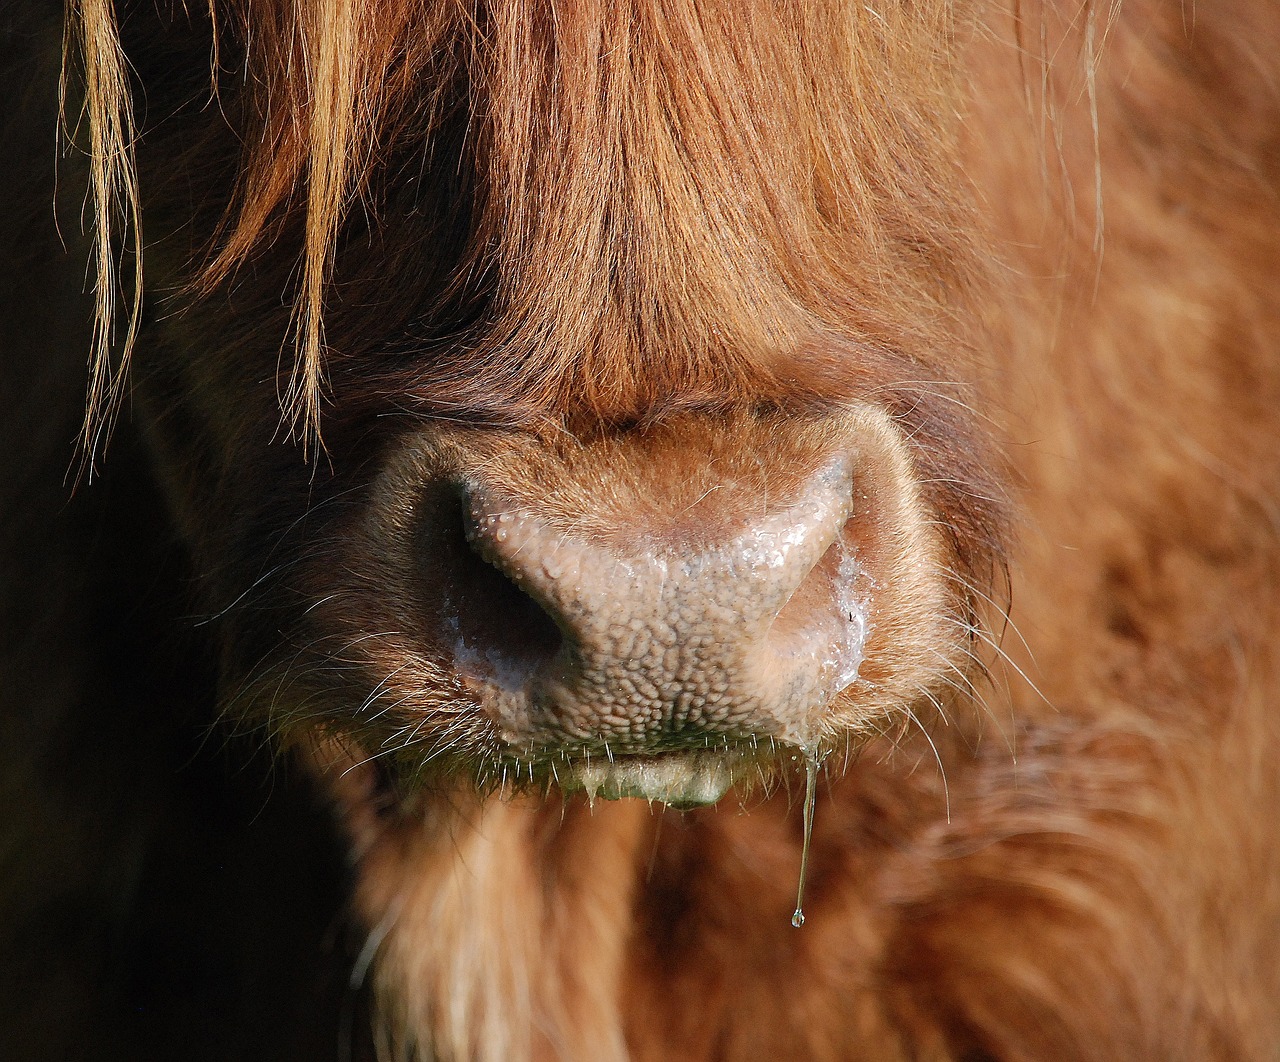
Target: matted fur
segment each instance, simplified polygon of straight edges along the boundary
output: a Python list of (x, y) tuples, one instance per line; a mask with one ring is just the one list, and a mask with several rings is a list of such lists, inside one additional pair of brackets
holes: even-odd
[[(64, 343), (28, 320), (43, 277), (97, 268), (95, 350), (83, 447), (94, 458), (118, 408), (126, 444), (101, 466), (124, 489), (69, 523), (50, 488), (30, 507), (25, 466), (2, 480), (14, 555), (39, 557), (43, 623), (11, 609), (13, 688), (33, 703), (30, 753), (8, 752), (22, 801), (54, 820), (109, 786), (93, 771), (50, 772), (45, 748), (90, 750), (115, 713), (152, 727), (176, 703), (287, 748), (333, 802), (353, 871), (346, 893), (362, 943), (330, 954), (359, 996), (326, 1048), (438, 1059), (1268, 1059), (1280, 1048), (1280, 773), (1276, 772), (1280, 545), (1280, 7), (1263, 0), (1186, 7), (1175, 0), (764, 4), (215, 0), (207, 12), (85, 0), (70, 12), (68, 88), (83, 84), (86, 121), (66, 128), (85, 153), (95, 238), (57, 272), (52, 241), (12, 275), (4, 325), (55, 384), (14, 388), (12, 423), (75, 378)], [(790, 926), (800, 846), (794, 749), (761, 754), (762, 787), (695, 812), (561, 796), (543, 760), (503, 746), (420, 607), (445, 570), (413, 533), (448, 477), (490, 477), (568, 536), (617, 517), (616, 498), (645, 497), (672, 538), (742, 521), (792, 496), (798, 440), (866, 453), (863, 511), (894, 514), (905, 547), (866, 555), (883, 586), (861, 681), (830, 706), (804, 928)], [(37, 869), (1, 894), (0, 925), (20, 956), (42, 954), (10, 924), (52, 925), (91, 882), (154, 882), (165, 855), (107, 801), (108, 831), (66, 831), (87, 870), (69, 874), (57, 831), (8, 824), (0, 839)], [(189, 566), (156, 578), (195, 596), (186, 612), (149, 590), (102, 606), (93, 578), (138, 529)], [(118, 293), (135, 317), (110, 360), (112, 270), (145, 245), (146, 273)], [(60, 400), (33, 465), (62, 476), (69, 402)], [(195, 610), (194, 665), (148, 632)], [(122, 793), (153, 756), (136, 738), (111, 745)], [(186, 1042), (180, 1006), (171, 1032), (128, 1029), (134, 1056)], [(152, 892), (130, 885), (112, 922), (128, 938)], [(170, 688), (136, 687), (157, 656), (181, 662)], [(59, 683), (40, 669), (52, 654), (81, 662)], [(704, 454), (733, 489), (701, 491)], [(84, 1018), (99, 1049), (120, 1024)], [(870, 423), (898, 433), (877, 451)], [(278, 1039), (244, 1048), (284, 1058)], [(50, 1033), (48, 1057), (75, 1055)], [(249, 890), (264, 913), (282, 898)]]

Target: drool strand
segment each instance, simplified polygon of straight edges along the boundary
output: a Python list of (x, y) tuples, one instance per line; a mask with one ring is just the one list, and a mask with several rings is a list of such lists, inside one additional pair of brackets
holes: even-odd
[(811, 752), (805, 752), (806, 785), (803, 809), (803, 840), (796, 906), (790, 922), (796, 928), (803, 926), (805, 919), (803, 903), (808, 867), (816, 793), (816, 782), (818, 762), (817, 757)]

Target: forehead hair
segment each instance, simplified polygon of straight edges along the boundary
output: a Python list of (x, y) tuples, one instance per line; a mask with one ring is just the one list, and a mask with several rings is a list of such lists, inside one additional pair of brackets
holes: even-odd
[[(714, 371), (723, 379), (812, 334), (928, 329), (971, 272), (970, 236), (949, 155), (958, 95), (950, 50), (956, 37), (955, 5), (947, 0), (882, 5), (691, 0), (551, 2), (547, 0), (211, 0), (212, 72), (218, 93), (236, 92), (239, 144), (232, 197), (208, 258), (191, 279), (194, 293), (211, 291), (260, 244), (273, 219), (288, 210), (303, 218), (291, 343), (293, 370), (283, 396), (286, 414), (304, 439), (318, 433), (326, 363), (325, 299), (340, 227), (393, 152), (416, 140), (427, 153), (437, 123), (460, 105), (467, 110), (466, 150), (478, 193), (460, 273), (493, 277), (493, 309), (482, 345), (531, 368), (524, 385), (624, 388), (639, 371), (661, 386)], [(90, 454), (106, 433), (137, 324), (142, 255), (134, 256), (133, 304), (121, 359), (110, 369), (115, 217), (136, 231), (140, 224), (127, 67), (109, 0), (81, 0), (72, 18), (83, 51), (97, 225), (98, 335), (86, 440)]]

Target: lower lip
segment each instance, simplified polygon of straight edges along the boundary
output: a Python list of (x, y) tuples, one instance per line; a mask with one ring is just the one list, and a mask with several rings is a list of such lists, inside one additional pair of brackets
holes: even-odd
[(693, 807), (714, 805), (742, 775), (747, 762), (740, 756), (732, 756), (723, 752), (700, 751), (659, 754), (651, 757), (630, 756), (576, 761), (557, 770), (559, 784), (565, 791), (584, 791), (589, 799), (640, 798), (676, 807)]

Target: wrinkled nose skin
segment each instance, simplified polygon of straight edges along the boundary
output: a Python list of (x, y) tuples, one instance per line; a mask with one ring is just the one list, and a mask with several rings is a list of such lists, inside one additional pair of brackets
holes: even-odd
[[(859, 586), (859, 568), (842, 535), (852, 504), (852, 481), (847, 459), (837, 457), (802, 481), (798, 495), (703, 540), (665, 541), (633, 527), (631, 540), (597, 540), (541, 519), (525, 499), (511, 497), (472, 477), (464, 483), (467, 536), (473, 550), (544, 611), (560, 633), (559, 645), (545, 658), (512, 659), (499, 639), (488, 645), (459, 634), (455, 648), (460, 669), (480, 683), (491, 683), (491, 700), (508, 741), (607, 741), (621, 748), (641, 747), (688, 734), (781, 732), (783, 719), (822, 705), (856, 678), (866, 631), (866, 586)], [(786, 607), (806, 582), (815, 583), (800, 617)], [(692, 523), (699, 508), (685, 510)]]
[[(884, 414), (861, 408), (803, 426), (760, 418), (706, 425), (692, 418), (649, 431), (552, 442), (526, 435), (432, 427), (403, 441), (378, 483), (366, 532), (392, 572), (379, 581), (384, 604), (410, 632), (404, 652), (428, 657), (436, 672), (448, 674), (500, 756), (558, 762), (557, 780), (609, 796), (638, 795), (678, 802), (711, 802), (734, 780), (733, 750), (786, 745), (810, 751), (842, 729), (866, 729), (902, 685), (917, 682), (910, 651), (895, 651), (890, 669), (875, 651), (878, 641), (908, 637), (925, 652), (945, 650), (940, 618), (948, 608), (931, 523), (921, 514), (909, 458), (898, 431)], [(396, 711), (413, 711), (411, 690)]]

